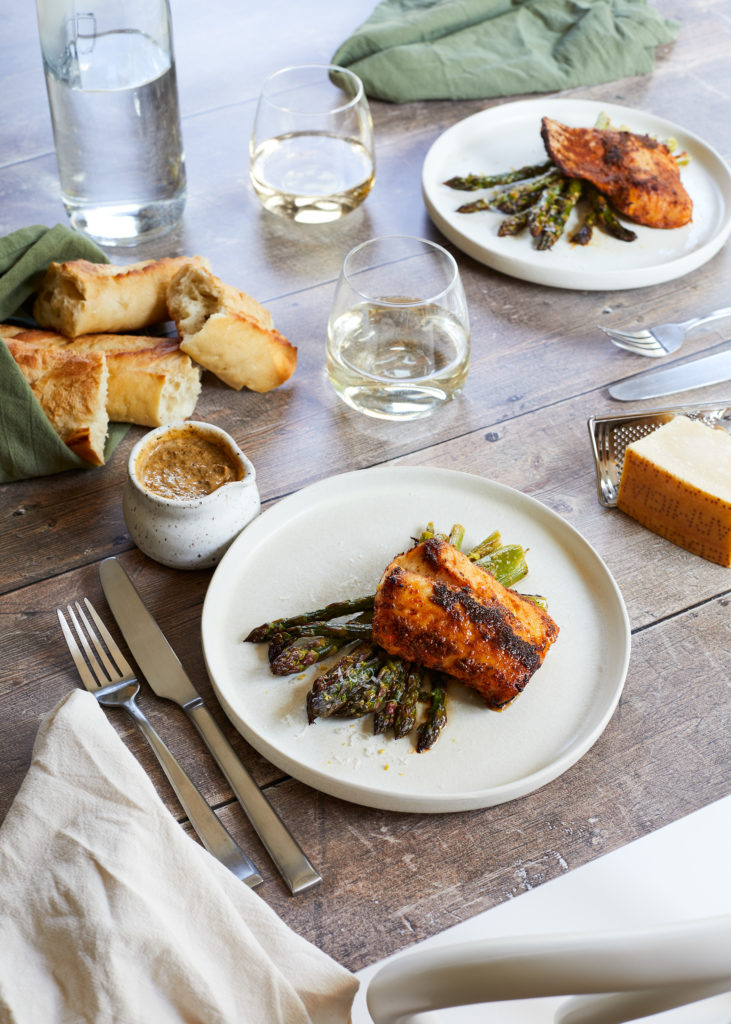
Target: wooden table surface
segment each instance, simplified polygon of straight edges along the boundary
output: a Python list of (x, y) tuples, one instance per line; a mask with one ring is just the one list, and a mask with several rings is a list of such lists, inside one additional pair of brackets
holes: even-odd
[[(619, 708), (595, 746), (561, 777), (527, 797), (486, 809), (448, 814), (408, 814), (369, 809), (318, 792), (275, 769), (240, 737), (215, 702), (201, 651), (200, 618), (211, 571), (180, 573), (150, 561), (131, 543), (122, 514), (121, 497), (128, 453), (144, 430), (133, 427), (106, 467), (6, 485), (0, 489), (2, 528), (0, 723), (0, 821), (28, 770), (39, 721), (78, 682), (58, 629), (55, 608), (84, 594), (105, 609), (98, 576), (99, 560), (117, 554), (239, 753), (325, 877), (322, 886), (295, 899), (288, 894), (223, 779), (182, 712), (143, 689), (142, 705), (237, 839), (265, 871), (259, 893), (291, 927), (354, 971), (582, 865), (725, 795), (729, 789), (730, 571), (681, 550), (598, 502), (587, 418), (626, 410), (608, 396), (607, 385), (653, 364), (613, 348), (594, 324), (636, 325), (683, 318), (730, 303), (731, 251), (728, 245), (705, 265), (679, 280), (640, 289), (606, 292), (557, 290), (504, 276), (455, 251), (464, 281), (472, 325), (472, 367), (463, 395), (434, 417), (404, 425), (374, 422), (349, 410), (333, 393), (324, 371), (324, 328), (342, 256), (354, 245), (376, 235), (401, 232), (444, 241), (429, 221), (420, 192), (420, 166), (432, 142), (451, 124), (502, 101), (374, 103), (378, 181), (363, 207), (333, 226), (309, 229), (290, 225), (261, 210), (247, 180), (247, 150), (258, 86), (266, 74), (286, 64), (329, 60), (337, 45), (371, 12), (372, 0), (244, 5), (225, 0), (202, 10), (193, 0), (172, 0), (189, 190), (182, 227), (163, 240), (108, 255), (115, 262), (198, 252), (210, 258), (217, 275), (269, 305), (279, 329), (299, 347), (299, 368), (287, 385), (267, 395), (230, 391), (207, 374), (196, 416), (228, 429), (254, 462), (265, 507), (313, 482), (346, 471), (396, 464), (461, 470), (507, 485), (539, 500), (580, 531), (605, 561), (624, 595), (632, 630), (632, 655)], [(725, 0), (654, 0), (653, 5), (683, 23), (676, 43), (660, 49), (655, 73), (566, 93), (643, 109), (689, 127), (731, 161), (731, 25)], [(0, 42), (0, 213), (2, 234), (29, 224), (63, 222), (33, 5), (15, 4)], [(184, 822), (179, 805), (143, 739), (120, 714), (111, 713), (114, 726), (151, 776), (171, 812)], [(719, 345), (728, 335), (729, 323), (694, 332), (683, 350), (688, 356)], [(731, 401), (731, 383), (681, 396), (678, 401)], [(688, 870), (721, 871), (710, 850), (707, 863)]]

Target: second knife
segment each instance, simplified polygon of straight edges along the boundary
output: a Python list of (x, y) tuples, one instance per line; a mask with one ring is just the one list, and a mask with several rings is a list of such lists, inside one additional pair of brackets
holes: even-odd
[(723, 351), (689, 362), (670, 367), (643, 372), (609, 387), (609, 393), (613, 398), (624, 401), (654, 398), (726, 381), (731, 379), (731, 349)]
[(243, 809), (292, 893), (302, 892), (321, 882), (320, 876), (243, 765), (215, 721), (173, 650), (121, 565), (113, 556), (100, 563), (100, 576), (106, 599), (136, 661), (150, 686), (157, 695), (177, 703), (192, 720), (232, 788)]

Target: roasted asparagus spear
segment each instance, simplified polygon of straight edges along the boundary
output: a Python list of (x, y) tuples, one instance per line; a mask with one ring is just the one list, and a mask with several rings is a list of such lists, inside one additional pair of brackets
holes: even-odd
[(311, 665), (323, 660), (350, 642), (350, 638), (345, 639), (341, 638), (320, 636), (301, 636), (293, 639), (272, 657), (273, 640), (270, 646), (269, 656), (271, 672), (276, 675), (287, 675), (303, 671)]
[(409, 734), (415, 723), (422, 680), (425, 670), (423, 666), (413, 663), (408, 668), (404, 691), (394, 713), (393, 726), (395, 738), (401, 738)]
[(251, 642), (260, 642), (271, 639), (276, 633), (288, 631), (290, 627), (303, 625), (315, 621), (327, 621), (353, 612), (365, 610), (373, 607), (373, 595), (332, 603), (322, 608), (287, 618), (283, 618), (266, 623), (252, 630), (244, 640)]
[(613, 237), (626, 242), (634, 241), (637, 237), (636, 233), (620, 224), (616, 214), (605, 197), (594, 189), (592, 200), (596, 214), (596, 223)]
[(376, 709), (374, 717), (374, 734), (384, 733), (393, 726), (395, 715), (404, 693), (407, 677), (407, 665), (401, 658), (392, 658), (391, 663), (392, 668), (389, 687), (379, 708)]
[(553, 170), (547, 174), (530, 181), (520, 182), (511, 188), (498, 191), (488, 198), (484, 198), (459, 206), (457, 212), (470, 213), (495, 209), (506, 214), (516, 214), (533, 205), (542, 192), (556, 181), (564, 181), (557, 171)]
[(352, 692), (375, 673), (378, 662), (376, 649), (373, 644), (364, 643), (357, 646), (354, 650), (347, 654), (326, 672), (317, 678), (307, 696), (307, 714), (310, 725), (319, 717), (327, 717), (333, 714), (344, 705)]
[(550, 160), (540, 164), (525, 166), (515, 170), (503, 172), (491, 175), (476, 175), (472, 174), (462, 177), (452, 177), (443, 184), (457, 190), (470, 191), (507, 184), (536, 176), (544, 173), (554, 166)]
[(581, 183), (576, 177), (568, 180), (564, 188), (549, 205), (545, 219), (537, 241), (537, 249), (542, 250), (550, 249), (562, 235), (569, 217), (579, 199), (582, 189)]
[(447, 722), (446, 705), (446, 696), (447, 678), (441, 673), (431, 673), (431, 687), (427, 714), (425, 720), (419, 726), (417, 732), (417, 752), (422, 752), (431, 748), (439, 737)]

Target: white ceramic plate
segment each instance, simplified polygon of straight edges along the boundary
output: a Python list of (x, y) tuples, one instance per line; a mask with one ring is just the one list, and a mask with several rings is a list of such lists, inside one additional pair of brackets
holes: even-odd
[[(731, 232), (731, 171), (718, 153), (692, 133), (662, 118), (622, 106), (586, 100), (545, 98), (504, 104), (475, 114), (446, 130), (432, 145), (423, 164), (422, 189), (428, 212), (436, 227), (464, 253), (499, 271), (524, 280), (550, 286), (580, 290), (618, 290), (653, 285), (682, 276), (704, 264), (723, 246)], [(449, 177), (471, 173), (494, 173), (547, 160), (540, 133), (541, 117), (548, 116), (574, 127), (593, 127), (600, 112), (608, 115), (613, 125), (663, 140), (673, 136), (692, 159), (681, 171), (681, 178), (694, 204), (692, 224), (667, 231), (629, 224), (639, 237), (632, 243), (622, 242), (596, 230), (588, 246), (571, 245), (567, 238), (578, 219), (575, 211), (563, 236), (550, 251), (536, 251), (528, 231), (512, 237), (499, 237), (496, 232), (503, 215), (493, 211), (468, 214), (456, 213), (457, 207), (488, 192), (460, 192), (442, 184)]]
[[(202, 632), (205, 660), (216, 694), (232, 722), (252, 746), (281, 769), (316, 789), (363, 805), (410, 812), (447, 812), (489, 806), (527, 794), (557, 777), (577, 761), (601, 735), (616, 706), (625, 680), (630, 648), (629, 624), (622, 597), (608, 570), (591, 546), (564, 520), (537, 501), (499, 483), (449, 470), (399, 466), (349, 473), (324, 480), (280, 501), (246, 528), (227, 552), (211, 580), (203, 608)], [(308, 726), (304, 704), (316, 668), (285, 678), (270, 675), (265, 644), (243, 643), (244, 636), (257, 624), (351, 596), (374, 592), (383, 569), (396, 554), (407, 549), (428, 520), (445, 531), (458, 521), (468, 529), (464, 545), (475, 544), (495, 528), (505, 540), (527, 546), (530, 572), (517, 589), (545, 595), (561, 634), (521, 696), (501, 713), (489, 710), (473, 692), (455, 682), (448, 692), (448, 724), (432, 751), (416, 754), (411, 737), (399, 740), (372, 735), (372, 716), (356, 721), (322, 719)]]

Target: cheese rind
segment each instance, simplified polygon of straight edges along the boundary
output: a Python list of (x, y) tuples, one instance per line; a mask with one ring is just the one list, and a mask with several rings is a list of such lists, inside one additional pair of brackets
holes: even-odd
[(725, 431), (717, 430), (683, 416), (677, 417), (640, 440), (629, 445), (626, 450), (616, 506), (651, 530), (685, 549), (726, 567), (731, 567), (731, 438)]

